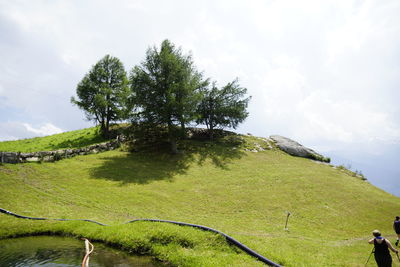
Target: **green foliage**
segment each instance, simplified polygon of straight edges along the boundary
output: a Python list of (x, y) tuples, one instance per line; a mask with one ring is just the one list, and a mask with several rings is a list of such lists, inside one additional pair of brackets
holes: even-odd
[(176, 48), (170, 41), (164, 39), (159, 50), (155, 47), (147, 49), (145, 60), (140, 65), (133, 68), (130, 74), (130, 84), (132, 92), (131, 103), (136, 109), (137, 113), (132, 116), (134, 120), (140, 122), (145, 122), (145, 126), (167, 126), (169, 139), (173, 152), (176, 152), (176, 140), (183, 135), (186, 124), (194, 120), (196, 114), (194, 108), (201, 99), (200, 89), (207, 85), (208, 81), (203, 79), (201, 73), (196, 70), (190, 55), (184, 55), (180, 48)]
[(207, 89), (203, 91), (204, 95), (198, 109), (199, 118), (197, 119), (197, 123), (201, 124), (205, 124), (210, 131), (210, 138), (213, 139), (213, 130), (216, 128), (221, 128), (230, 127), (236, 129), (239, 123), (243, 122), (248, 117), (248, 112), (246, 111), (250, 97), (243, 98), (248, 90), (239, 86), (237, 78), (220, 89), (216, 88), (216, 82), (213, 83), (211, 89)]
[[(99, 127), (94, 127), (92, 128), (82, 129), (48, 136), (44, 137), (39, 137), (27, 139), (12, 141), (6, 141), (0, 142), (0, 151), (15, 152), (29, 152), (48, 151), (52, 151), (60, 149), (77, 148), (88, 146), (93, 144), (100, 143), (107, 140), (99, 134)], [(111, 127), (112, 131), (116, 128), (121, 128), (119, 127)]]
[(317, 154), (313, 154), (311, 155), (311, 159), (312, 159), (323, 162), (330, 163), (331, 159), (329, 157), (325, 157), (321, 155)]
[(129, 94), (128, 80), (123, 65), (118, 58), (107, 55), (98, 62), (91, 69), (84, 77), (77, 87), (77, 91), (78, 101), (73, 97), (71, 98), (71, 102), (84, 110), (87, 118), (100, 124), (101, 130), (104, 136), (108, 137), (110, 123), (114, 121), (118, 121), (127, 117), (127, 98)]

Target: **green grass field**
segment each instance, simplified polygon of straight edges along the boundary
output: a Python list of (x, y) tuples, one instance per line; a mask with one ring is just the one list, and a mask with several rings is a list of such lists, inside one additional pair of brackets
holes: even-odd
[(44, 137), (39, 137), (20, 140), (10, 141), (6, 141), (0, 142), (0, 151), (11, 152), (26, 152), (49, 151), (61, 149), (78, 148), (106, 141), (105, 139), (98, 134), (98, 127), (92, 127), (94, 128), (89, 128), (67, 132)]
[[(224, 239), (214, 234), (194, 229), (159, 223), (140, 222), (129, 225), (119, 224), (137, 218), (148, 218), (180, 221), (208, 226), (219, 230), (231, 236), (268, 258), (286, 266), (364, 266), (372, 248), (367, 242), (373, 229), (380, 229), (383, 235), (394, 241), (392, 222), (400, 207), (400, 199), (381, 190), (364, 181), (330, 165), (317, 163), (307, 159), (293, 157), (275, 149), (255, 153), (247, 152), (225, 140), (216, 143), (188, 141), (180, 145), (183, 153), (175, 156), (159, 153), (113, 151), (67, 159), (52, 163), (7, 164), (0, 166), (0, 207), (27, 216), (59, 218), (84, 218), (96, 220), (114, 226), (104, 227), (82, 222), (60, 222), (23, 220), (0, 214), (0, 238), (25, 234), (40, 233), (70, 234), (105, 241), (135, 252), (150, 254), (174, 266), (257, 266), (262, 264), (227, 244)], [(248, 142), (240, 147), (251, 147), (254, 142), (263, 142), (254, 137), (246, 137)], [(286, 211), (290, 211), (289, 231), (284, 230)], [(372, 258), (369, 266), (375, 266)]]

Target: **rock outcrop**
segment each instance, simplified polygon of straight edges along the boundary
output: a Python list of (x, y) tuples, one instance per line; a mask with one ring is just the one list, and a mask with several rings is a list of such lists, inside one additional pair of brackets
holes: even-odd
[(330, 158), (325, 157), (322, 155), (309, 148), (305, 147), (297, 142), (288, 138), (281, 136), (277, 135), (273, 135), (269, 138), (274, 141), (277, 147), (283, 151), (291, 155), (315, 160), (325, 162), (330, 162)]

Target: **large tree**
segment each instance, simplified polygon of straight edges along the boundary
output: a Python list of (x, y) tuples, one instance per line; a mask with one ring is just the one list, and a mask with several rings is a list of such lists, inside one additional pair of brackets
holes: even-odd
[(191, 55), (184, 55), (180, 48), (176, 48), (169, 40), (164, 40), (161, 45), (160, 50), (156, 47), (148, 48), (145, 59), (139, 66), (135, 66), (130, 73), (130, 84), (132, 92), (132, 99), (137, 109), (136, 118), (148, 124), (167, 127), (169, 142), (173, 153), (177, 153), (176, 141), (184, 134), (185, 127), (188, 123), (195, 120), (196, 114), (196, 107), (201, 99), (200, 90), (208, 85), (208, 80), (204, 80), (201, 73), (196, 70)]
[(81, 109), (83, 109), (88, 120), (94, 121), (100, 125), (103, 136), (108, 137), (110, 122), (121, 120), (126, 117), (127, 108), (126, 108), (129, 91), (127, 75), (123, 65), (118, 58), (106, 55), (92, 67), (90, 71), (84, 77), (77, 86), (76, 92), (78, 99), (71, 97), (71, 102), (76, 105)]
[(248, 116), (247, 108), (250, 97), (245, 98), (245, 95), (248, 89), (240, 87), (237, 78), (220, 89), (216, 86), (216, 82), (213, 82), (210, 89), (205, 90), (203, 94), (203, 98), (197, 110), (199, 117), (196, 122), (205, 125), (209, 131), (210, 139), (213, 139), (213, 130), (216, 128), (221, 128), (230, 127), (236, 129), (239, 123), (243, 122)]

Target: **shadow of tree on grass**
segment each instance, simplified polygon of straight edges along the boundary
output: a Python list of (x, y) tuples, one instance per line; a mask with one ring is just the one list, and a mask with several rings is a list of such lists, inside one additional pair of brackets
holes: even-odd
[(164, 151), (140, 152), (134, 152), (120, 156), (103, 156), (104, 163), (100, 166), (91, 170), (91, 174), (93, 178), (112, 180), (116, 181), (120, 181), (122, 185), (131, 183), (144, 184), (159, 180), (168, 180), (172, 181), (175, 175), (184, 174), (192, 163), (202, 165), (208, 160), (215, 166), (224, 169), (229, 169), (229, 163), (236, 159), (241, 158), (244, 152), (239, 149), (237, 144), (224, 140), (220, 140), (216, 142), (201, 141), (185, 140), (178, 145), (181, 153), (174, 155)]
[(96, 178), (119, 181), (123, 184), (133, 183), (144, 184), (154, 181), (161, 180), (171, 180), (177, 174), (184, 173), (188, 166), (189, 162), (183, 159), (181, 155), (173, 155), (153, 153), (138, 152), (132, 153), (121, 156), (106, 156), (102, 158), (104, 162), (100, 167), (94, 168), (91, 172), (92, 177)]
[(81, 136), (77, 138), (71, 138), (55, 144), (53, 144), (54, 150), (62, 149), (75, 148), (79, 148), (88, 146), (108, 141), (109, 140), (100, 136), (91, 137)]
[(185, 152), (194, 161), (201, 166), (208, 159), (217, 167), (224, 169), (229, 169), (229, 163), (235, 159), (239, 159), (243, 156), (244, 152), (239, 149), (239, 144), (235, 143), (228, 140), (221, 139), (215, 142), (207, 141), (190, 141), (183, 144), (183, 148)]

